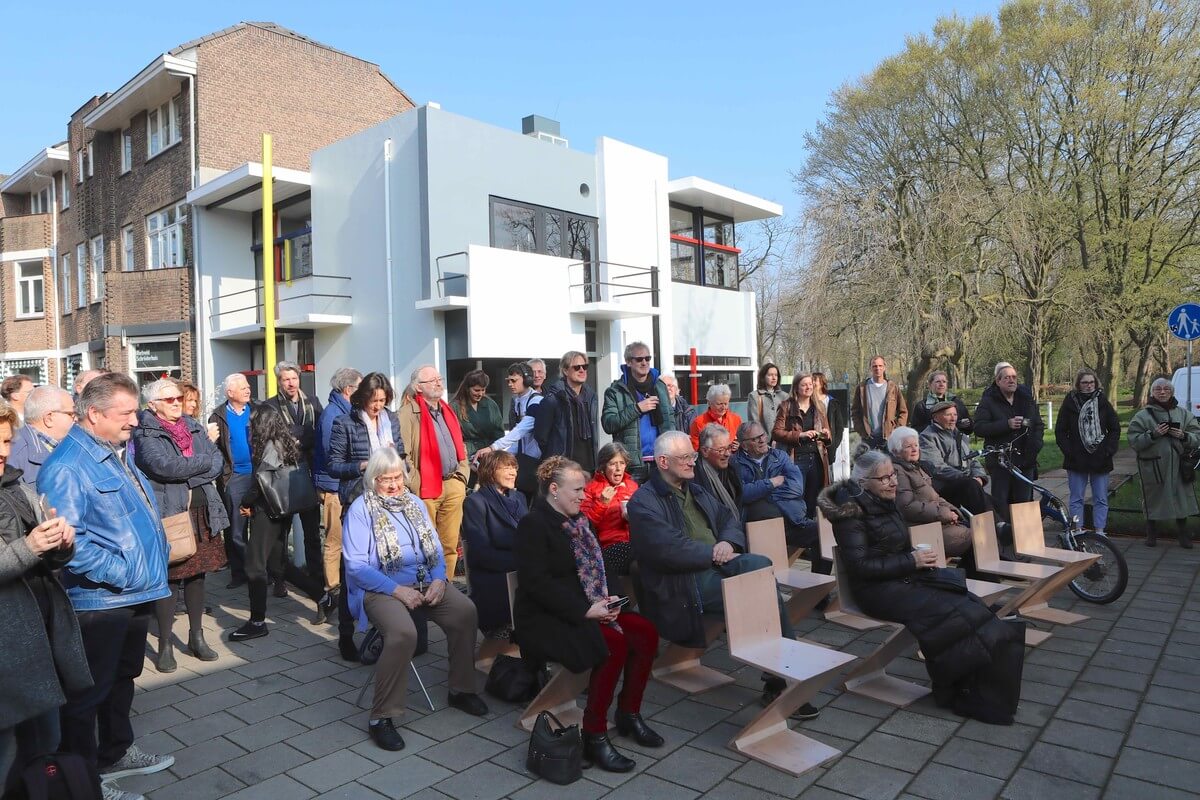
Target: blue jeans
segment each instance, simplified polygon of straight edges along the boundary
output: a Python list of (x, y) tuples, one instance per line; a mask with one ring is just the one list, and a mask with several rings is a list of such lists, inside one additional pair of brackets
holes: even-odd
[(1109, 506), (1108, 499), (1109, 473), (1092, 474), (1068, 471), (1069, 503), (1069, 513), (1083, 522), (1084, 516), (1084, 492), (1090, 485), (1093, 504), (1093, 529), (1103, 531), (1106, 525)]
[[(724, 606), (721, 582), (724, 578), (743, 574), (771, 566), (770, 560), (763, 555), (746, 553), (737, 556), (719, 568), (714, 567), (697, 574), (697, 583), (701, 603), (705, 613), (724, 613)], [(781, 631), (784, 638), (795, 639), (795, 634), (784, 608), (782, 599), (776, 590)]]

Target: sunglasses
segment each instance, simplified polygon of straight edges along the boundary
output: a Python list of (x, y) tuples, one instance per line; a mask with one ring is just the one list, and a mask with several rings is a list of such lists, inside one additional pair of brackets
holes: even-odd
[(652, 356), (646, 355), (648, 356), (636, 356), (630, 357), (629, 362), (648, 363), (652, 360)]
[(182, 396), (172, 396), (168, 397), (162, 397), (156, 399), (160, 402), (165, 402), (169, 404), (176, 404), (182, 402)]
[(571, 365), (568, 369), (579, 372), (587, 371), (589, 365), (585, 364), (579, 364), (575, 365)]

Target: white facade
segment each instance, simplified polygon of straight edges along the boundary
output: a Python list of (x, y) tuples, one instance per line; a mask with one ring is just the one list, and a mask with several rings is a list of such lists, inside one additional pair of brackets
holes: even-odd
[[(297, 187), (311, 188), (312, 275), (280, 289), (278, 328), (295, 337), (311, 337), (316, 391), (323, 397), (333, 372), (344, 365), (389, 374), (398, 388), (416, 366), (433, 362), (448, 378), (451, 392), (466, 369), (483, 368), (493, 374), (492, 393), (501, 394), (503, 364), (536, 356), (547, 360), (550, 379), (557, 378), (557, 357), (567, 350), (585, 351), (595, 360), (591, 378), (600, 393), (619, 374), (624, 344), (637, 340), (649, 343), (660, 370), (678, 373), (685, 386), (687, 368), (673, 365), (690, 348), (751, 373), (756, 367), (754, 294), (729, 289), (672, 282), (670, 205), (676, 192), (691, 206), (713, 207), (734, 223), (780, 215), (780, 206), (696, 178), (669, 181), (667, 158), (609, 138), (598, 139), (593, 156), (426, 106), (400, 115), (312, 154), (312, 174), (288, 176)], [(201, 313), (201, 380), (211, 385), (229, 372), (249, 369), (253, 341), (261, 342), (260, 309), (246, 299), (256, 297), (249, 219), (255, 199), (247, 184), (224, 178), (226, 186), (203, 185), (189, 196), (197, 217), (198, 309)], [(560, 255), (515, 250), (498, 229), (496, 202), (537, 217), (527, 230), (504, 216), (512, 230), (545, 250), (561, 246)]]

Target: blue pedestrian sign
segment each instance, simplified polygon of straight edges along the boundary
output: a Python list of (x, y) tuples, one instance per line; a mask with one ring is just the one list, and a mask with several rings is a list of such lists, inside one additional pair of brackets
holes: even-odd
[(1184, 303), (1173, 309), (1168, 316), (1168, 326), (1172, 335), (1181, 340), (1188, 341), (1200, 339), (1200, 304), (1190, 303)]

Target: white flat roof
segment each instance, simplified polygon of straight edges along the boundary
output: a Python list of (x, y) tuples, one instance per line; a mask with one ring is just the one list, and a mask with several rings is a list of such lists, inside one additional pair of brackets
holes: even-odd
[[(262, 189), (263, 165), (258, 162), (248, 162), (202, 184), (189, 192), (186, 199), (189, 203), (210, 208), (216, 207), (245, 212), (252, 212), (262, 208)], [(277, 203), (309, 190), (311, 186), (311, 176), (309, 172), (279, 167), (272, 167), (273, 187), (273, 201)]]
[[(49, 147), (41, 151), (0, 184), (0, 192), (10, 193), (23, 193), (37, 190), (50, 181), (54, 172), (64, 170), (69, 163), (69, 153), (65, 147)], [(37, 171), (42, 173), (48, 177), (36, 176)]]
[(667, 185), (670, 201), (694, 207), (698, 207), (731, 217), (738, 223), (783, 216), (783, 208), (780, 204), (695, 176), (690, 176), (670, 181)]
[(95, 130), (117, 130), (126, 126), (130, 118), (141, 111), (160, 105), (179, 93), (179, 80), (185, 76), (195, 76), (197, 70), (195, 61), (164, 54), (157, 58), (83, 118), (84, 125)]

